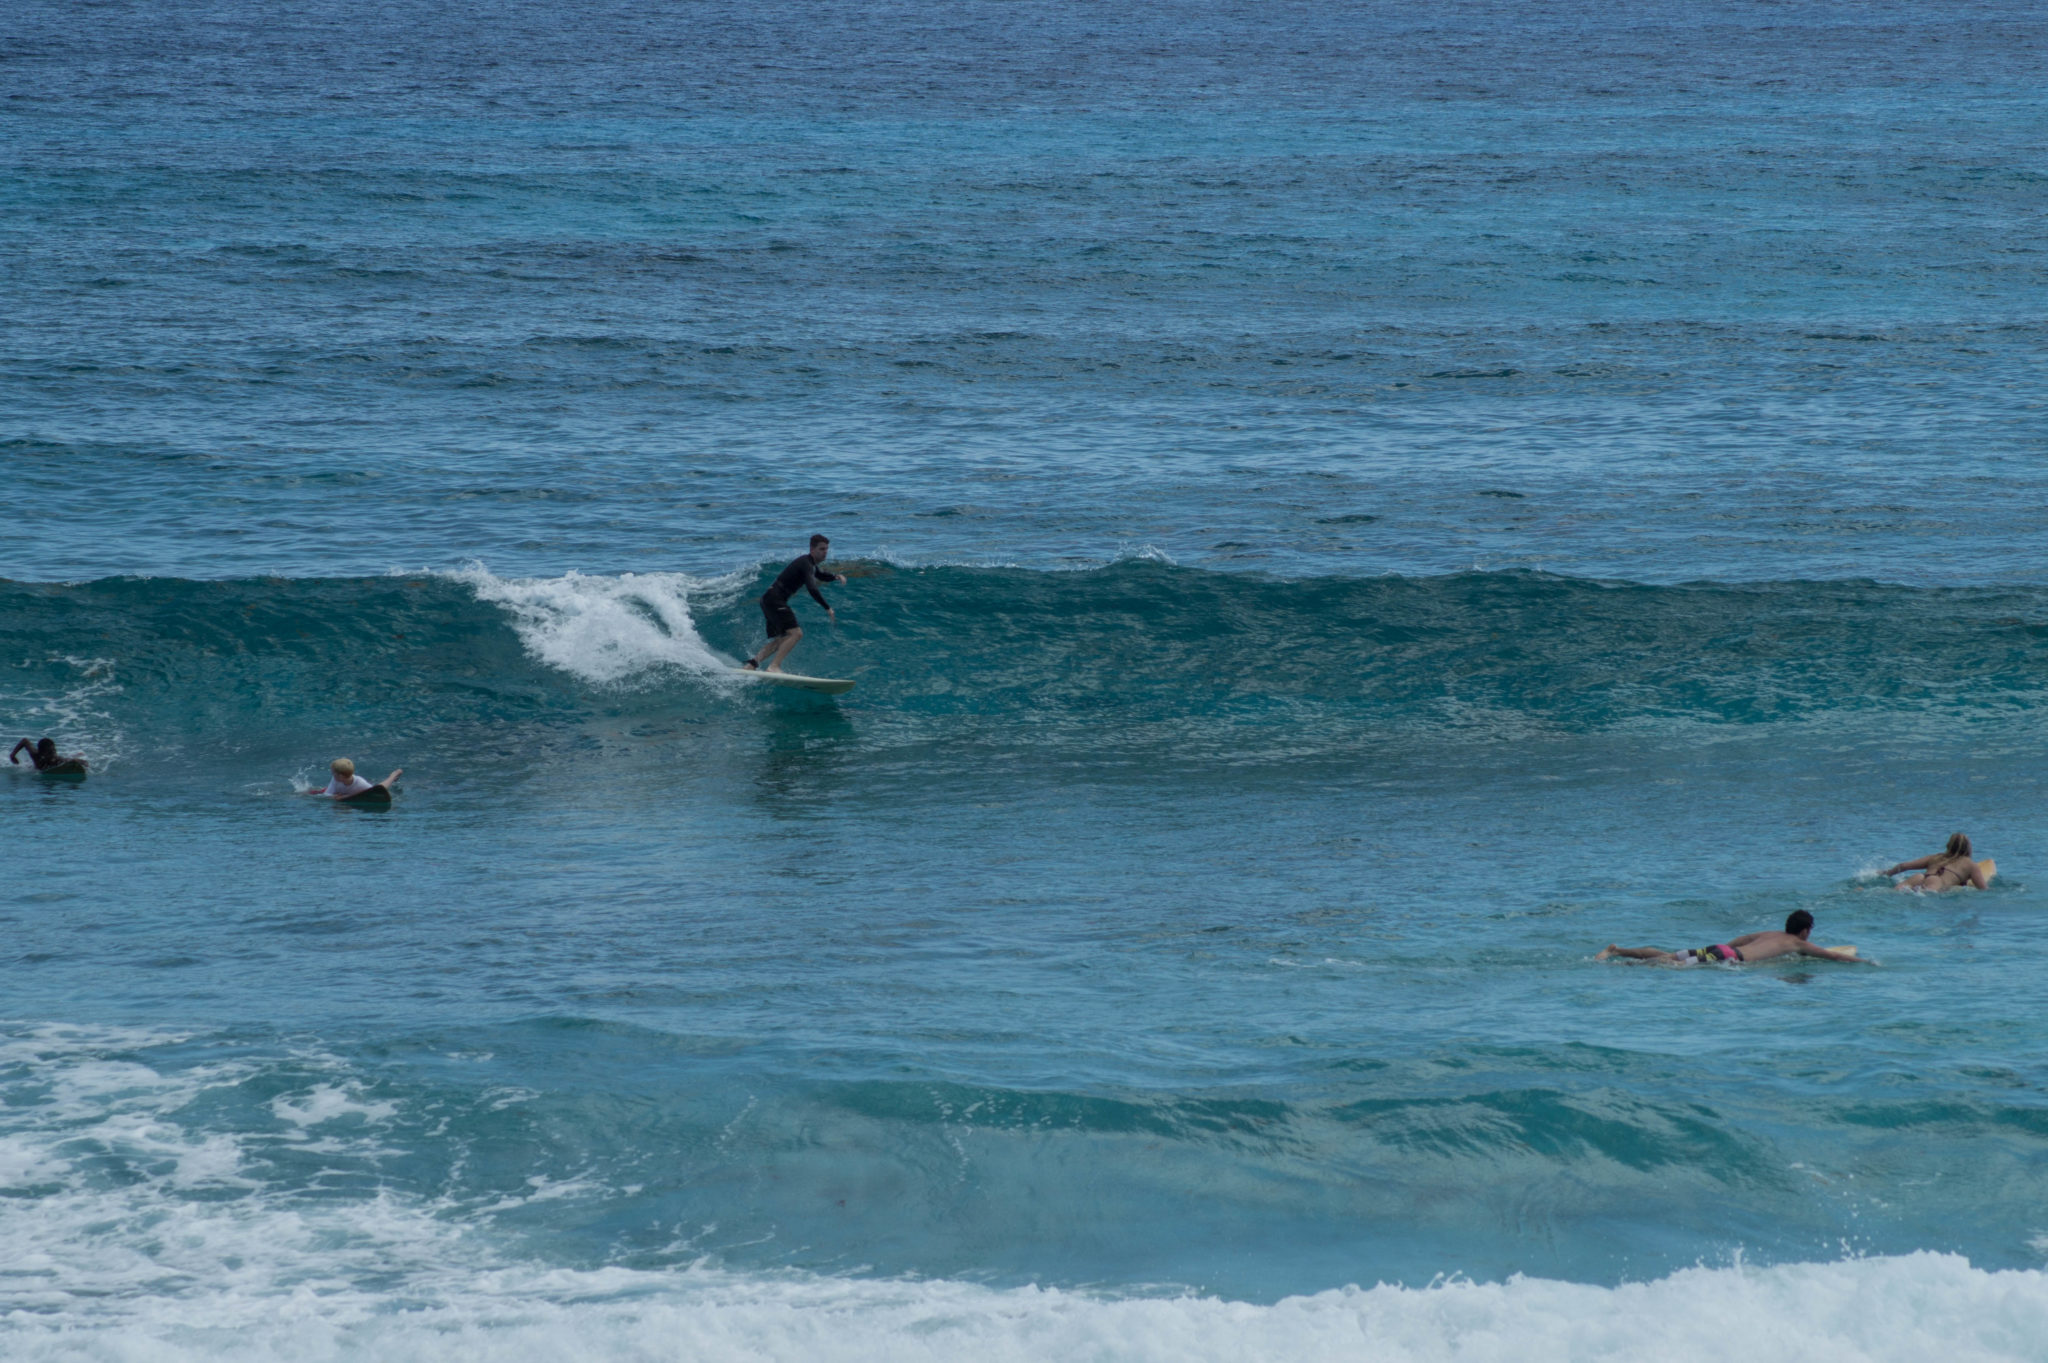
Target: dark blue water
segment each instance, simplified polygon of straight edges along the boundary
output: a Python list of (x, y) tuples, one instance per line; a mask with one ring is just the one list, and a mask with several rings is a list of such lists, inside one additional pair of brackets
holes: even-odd
[[(0, 1009), (0, 1327), (20, 1357), (1194, 1358), (2027, 1358), (2048, 1341), (2048, 1043), (2039, 1024), (2048, 606), (2043, 435), (2044, 18), (2028, 6), (1157, 5), (802, 5), (16, 5), (0, 59), (0, 726), (88, 756), (83, 782), (0, 770), (7, 966)], [(857, 575), (810, 604), (795, 667), (857, 682), (841, 699), (745, 685), (722, 670), (761, 642), (755, 595), (814, 530)], [(1592, 962), (1601, 945), (1721, 942), (1806, 909), (1878, 968), (1786, 963), (1686, 972)], [(1875, 873), (1964, 828), (2002, 872), (1986, 893), (1898, 895)], [(340, 754), (405, 778), (388, 811), (299, 798)]]

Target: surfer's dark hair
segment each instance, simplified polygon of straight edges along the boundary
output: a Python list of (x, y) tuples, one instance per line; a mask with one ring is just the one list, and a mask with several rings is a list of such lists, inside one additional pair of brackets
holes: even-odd
[(829, 538), (822, 534), (814, 534), (810, 539), (810, 546), (814, 548), (820, 545), (829, 543)]
[(52, 757), (56, 756), (56, 746), (53, 738), (43, 737), (35, 746), (35, 751), (39, 756)]
[(1815, 921), (1811, 913), (1803, 909), (1794, 911), (1786, 920), (1785, 932), (1795, 935), (1803, 935), (1811, 930)]

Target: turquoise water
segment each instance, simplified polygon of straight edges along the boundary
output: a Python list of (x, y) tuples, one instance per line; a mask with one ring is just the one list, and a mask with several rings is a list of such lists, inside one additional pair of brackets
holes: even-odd
[[(24, 6), (0, 112), (0, 473), (0, 726), (90, 757), (83, 782), (0, 768), (8, 966), (0, 1015), (0, 1336), (22, 1358), (2024, 1358), (2048, 1348), (2048, 1038), (2040, 1025), (2048, 580), (2043, 580), (2041, 18), (2026, 8), (1741, 6), (1641, 9), (1368, 6), (500, 7), (358, 12), (308, 1), (283, 9)], [(722, 670), (759, 644), (756, 594), (815, 529), (862, 575), (809, 604), (797, 666), (859, 683), (837, 700), (746, 686)], [(1879, 969), (1785, 963), (1683, 973), (1592, 962), (1605, 943), (1703, 946), (1807, 910)], [(1988, 894), (1901, 896), (1875, 874), (1963, 828), (2003, 871)], [(295, 799), (341, 753), (406, 778), (388, 811)]]

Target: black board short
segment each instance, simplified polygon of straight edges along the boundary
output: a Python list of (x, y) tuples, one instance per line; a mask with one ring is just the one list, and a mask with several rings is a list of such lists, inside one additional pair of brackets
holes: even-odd
[(766, 622), (767, 636), (772, 640), (798, 628), (798, 621), (792, 609), (787, 604), (779, 606), (772, 605), (764, 595), (760, 602)]

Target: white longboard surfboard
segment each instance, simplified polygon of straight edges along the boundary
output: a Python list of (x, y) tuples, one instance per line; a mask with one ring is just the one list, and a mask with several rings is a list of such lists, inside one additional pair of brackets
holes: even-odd
[(739, 675), (749, 680), (770, 683), (803, 689), (826, 694), (840, 694), (852, 690), (855, 684), (852, 680), (822, 678), (793, 674), (745, 669), (734, 669)]

